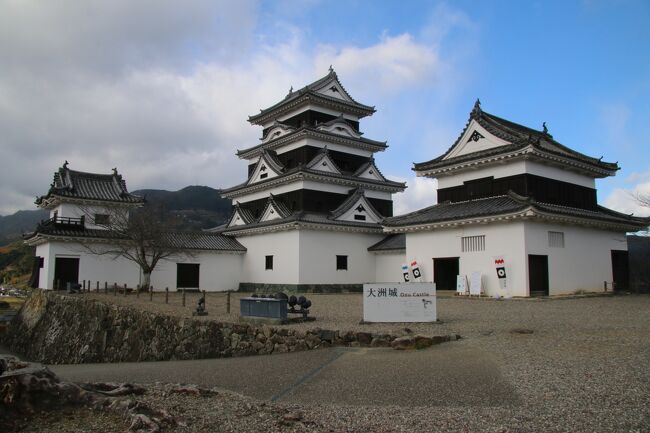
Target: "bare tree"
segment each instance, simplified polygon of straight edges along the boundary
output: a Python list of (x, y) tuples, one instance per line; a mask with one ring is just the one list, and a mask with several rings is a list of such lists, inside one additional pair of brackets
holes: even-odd
[(92, 254), (110, 256), (114, 259), (122, 258), (132, 261), (140, 267), (143, 276), (142, 289), (149, 289), (151, 282), (151, 275), (160, 260), (179, 256), (192, 257), (192, 252), (174, 244), (171, 236), (178, 222), (160, 206), (145, 205), (145, 206), (128, 210), (122, 206), (101, 207), (101, 209), (83, 208), (84, 218), (91, 224), (106, 233), (101, 236), (111, 241), (104, 243), (95, 243), (87, 242), (82, 244), (84, 250)]

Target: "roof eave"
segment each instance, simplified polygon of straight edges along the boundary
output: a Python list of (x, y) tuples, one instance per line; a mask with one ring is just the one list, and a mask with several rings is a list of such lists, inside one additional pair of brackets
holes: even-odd
[(289, 100), (284, 100), (266, 109), (260, 110), (260, 113), (248, 117), (248, 122), (257, 125), (262, 125), (270, 120), (273, 120), (286, 112), (290, 111), (312, 102), (319, 102), (323, 105), (339, 109), (343, 108), (344, 110), (361, 118), (374, 114), (376, 111), (375, 107), (368, 106), (358, 103), (354, 103), (325, 96), (313, 91), (306, 91), (301, 95)]

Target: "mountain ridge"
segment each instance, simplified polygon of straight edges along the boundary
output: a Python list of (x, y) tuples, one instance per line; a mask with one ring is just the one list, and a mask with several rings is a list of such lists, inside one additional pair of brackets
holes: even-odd
[[(198, 230), (217, 226), (225, 222), (230, 215), (231, 209), (231, 200), (222, 198), (218, 190), (207, 186), (195, 185), (190, 185), (175, 191), (159, 189), (143, 189), (132, 191), (130, 193), (145, 197), (148, 204), (163, 206), (165, 210), (178, 217), (181, 222), (179, 228)], [(10, 215), (0, 216), (0, 246), (9, 244), (21, 238), (22, 234), (33, 231), (39, 222), (49, 217), (49, 211), (42, 209), (20, 210)]]

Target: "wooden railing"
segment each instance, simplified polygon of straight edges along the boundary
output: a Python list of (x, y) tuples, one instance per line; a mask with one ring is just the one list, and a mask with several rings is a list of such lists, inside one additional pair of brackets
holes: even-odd
[(85, 216), (77, 217), (68, 217), (56, 216), (49, 219), (41, 221), (41, 226), (57, 225), (70, 226), (77, 228), (84, 228), (85, 222)]

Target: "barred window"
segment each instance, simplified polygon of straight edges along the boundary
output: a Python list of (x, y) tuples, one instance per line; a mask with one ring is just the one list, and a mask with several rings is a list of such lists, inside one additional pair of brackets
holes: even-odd
[(273, 270), (273, 255), (268, 255), (266, 256), (265, 257), (265, 270)]
[(560, 248), (564, 248), (565, 244), (564, 237), (564, 232), (560, 232), (550, 231), (548, 233), (548, 239), (549, 247)]
[(478, 236), (472, 236), (462, 237), (461, 242), (461, 251), (466, 252), (485, 251), (485, 235), (480, 235)]
[(95, 214), (94, 216), (94, 220), (96, 225), (109, 225), (110, 220), (110, 216), (107, 214)]

